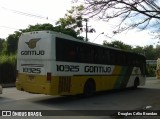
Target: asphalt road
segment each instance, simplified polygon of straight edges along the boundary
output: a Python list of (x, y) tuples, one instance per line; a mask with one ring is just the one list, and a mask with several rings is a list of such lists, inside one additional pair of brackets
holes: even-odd
[[(75, 111), (77, 114), (76, 110), (131, 110), (143, 109), (147, 107), (148, 107), (152, 110), (160, 109), (160, 80), (156, 80), (155, 78), (147, 78), (146, 85), (135, 90), (127, 89), (128, 90), (114, 91), (110, 91), (99, 93), (94, 96), (90, 98), (85, 98), (77, 96), (70, 96), (66, 97), (62, 96), (51, 96), (39, 94), (31, 94), (26, 92), (18, 91), (15, 87), (9, 88), (5, 88), (3, 89), (3, 93), (0, 97), (0, 110), (55, 110), (55, 112), (58, 110), (66, 110), (64, 111), (70, 110)], [(85, 118), (88, 119), (111, 119), (111, 117), (109, 116), (102, 116), (104, 115), (95, 116), (92, 114), (89, 116), (80, 116), (80, 115), (85, 112), (81, 111), (83, 112), (78, 112), (77, 117), (76, 115), (72, 116), (68, 116), (60, 114), (60, 115), (52, 117), (51, 116), (45, 117), (45, 118), (72, 119), (76, 118), (79, 119)], [(11, 118), (20, 118), (18, 117), (1, 117), (6, 119)], [(35, 118), (37, 119), (36, 117), (22, 117), (25, 118)], [(38, 119), (44, 119), (43, 115), (42, 117), (38, 117)], [(118, 119), (117, 117), (114, 118)]]

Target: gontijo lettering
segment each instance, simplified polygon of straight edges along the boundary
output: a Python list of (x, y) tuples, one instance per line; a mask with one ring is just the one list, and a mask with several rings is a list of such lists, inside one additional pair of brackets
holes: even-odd
[(95, 72), (101, 73), (105, 73), (109, 72), (107, 73), (111, 72), (111, 67), (103, 66), (85, 66), (84, 69), (85, 72), (93, 72), (97, 73)]
[(43, 50), (39, 50), (41, 51), (32, 50), (34, 51), (21, 51), (21, 55), (44, 55), (45, 53), (45, 51)]

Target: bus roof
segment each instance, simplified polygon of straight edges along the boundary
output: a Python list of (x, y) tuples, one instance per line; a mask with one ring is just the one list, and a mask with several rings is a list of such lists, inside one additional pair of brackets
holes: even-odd
[(52, 34), (58, 37), (63, 38), (70, 40), (79, 42), (92, 45), (100, 47), (107, 48), (119, 51), (124, 52), (131, 53), (139, 55), (144, 56), (144, 55), (129, 51), (126, 51), (121, 49), (108, 46), (98, 44), (90, 42), (88, 42), (81, 40), (76, 39), (76, 38), (66, 34), (59, 32), (52, 31), (48, 30), (44, 30), (42, 31), (38, 31), (28, 32), (22, 33), (22, 35), (21, 36), (29, 34), (36, 34), (40, 33), (44, 34), (44, 33), (48, 34)]

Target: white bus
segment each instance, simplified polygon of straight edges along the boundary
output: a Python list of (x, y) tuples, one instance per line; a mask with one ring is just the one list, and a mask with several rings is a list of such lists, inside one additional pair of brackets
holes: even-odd
[(50, 95), (72, 95), (79, 94), (92, 95), (94, 92), (99, 91), (117, 89), (131, 87), (135, 87), (145, 84), (145, 71), (146, 61), (144, 56), (139, 54), (128, 52), (113, 48), (103, 46), (78, 40), (68, 35), (51, 31), (38, 31), (34, 32), (23, 33), (20, 37), (18, 45), (17, 64), (17, 70), (18, 76), (16, 81), (16, 85), (17, 89), (32, 93), (38, 93)]

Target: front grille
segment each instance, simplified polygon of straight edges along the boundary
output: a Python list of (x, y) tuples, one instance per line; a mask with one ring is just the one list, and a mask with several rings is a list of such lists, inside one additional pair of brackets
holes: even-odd
[(70, 92), (71, 82), (71, 77), (69, 76), (60, 76), (59, 79), (59, 86), (58, 91), (59, 93), (66, 92)]

